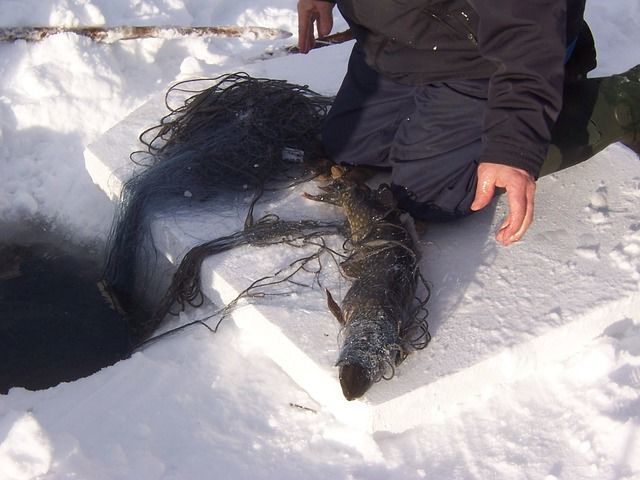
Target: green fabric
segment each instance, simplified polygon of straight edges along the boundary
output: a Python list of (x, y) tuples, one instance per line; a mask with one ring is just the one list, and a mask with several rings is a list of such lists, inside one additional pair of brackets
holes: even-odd
[(540, 174), (542, 176), (559, 171), (585, 161), (611, 144), (623, 138), (640, 132), (640, 65), (624, 73), (607, 77), (590, 79), (567, 84), (564, 91), (563, 107), (552, 133), (552, 141)]

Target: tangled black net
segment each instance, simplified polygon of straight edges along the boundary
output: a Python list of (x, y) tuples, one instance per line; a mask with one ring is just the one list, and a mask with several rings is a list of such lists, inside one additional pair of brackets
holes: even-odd
[[(382, 197), (351, 177), (332, 180), (324, 195), (307, 197), (337, 204), (343, 208), (347, 222), (325, 222), (313, 220), (285, 220), (271, 213), (254, 220), (254, 207), (265, 192), (303, 182), (320, 173), (329, 174), (323, 162), (318, 133), (332, 100), (303, 87), (272, 79), (257, 79), (241, 73), (177, 84), (167, 92), (166, 104), (170, 111), (160, 124), (140, 135), (147, 150), (132, 154), (132, 160), (142, 168), (123, 188), (120, 207), (110, 237), (110, 249), (102, 282), (117, 307), (125, 313), (137, 349), (192, 324), (201, 324), (213, 331), (240, 300), (279, 294), (269, 289), (281, 284), (300, 285), (299, 274), (310, 273), (319, 286), (324, 254), (340, 265), (342, 274), (353, 281), (340, 309), (327, 291), (330, 309), (345, 323), (341, 332), (343, 343), (338, 361), (341, 371), (356, 365), (356, 375), (367, 384), (392, 376), (394, 367), (413, 349), (425, 348), (430, 339), (426, 319), (429, 288), (419, 272), (416, 245), (397, 208), (389, 206)], [(151, 338), (166, 315), (204, 304), (200, 273), (203, 261), (210, 256), (244, 245), (264, 246), (283, 243), (304, 250), (300, 257), (276, 272), (253, 282), (232, 301), (216, 310), (210, 315)], [(243, 226), (239, 230), (193, 247), (183, 258), (168, 284), (164, 282), (173, 267), (157, 253), (150, 225), (160, 212), (176, 212), (187, 202), (210, 200), (223, 203), (230, 192), (250, 193)], [(344, 253), (329, 248), (324, 237), (339, 233), (345, 235)], [(169, 103), (177, 95), (179, 106), (174, 109)], [(219, 320), (213, 328), (206, 322), (214, 317)], [(426, 294), (416, 294), (420, 281)], [(202, 82), (211, 85), (202, 89)]]
[(218, 325), (241, 299), (267, 295), (263, 292), (257, 293), (257, 290), (272, 285), (289, 281), (299, 272), (306, 269), (311, 261), (320, 261), (321, 254), (327, 252), (334, 255), (340, 255), (325, 244), (324, 237), (328, 235), (334, 235), (342, 230), (342, 224), (309, 220), (287, 221), (273, 215), (266, 215), (244, 230), (206, 242), (191, 249), (182, 260), (169, 287), (159, 303), (153, 323), (160, 322), (167, 313), (175, 313), (174, 308), (181, 312), (188, 306), (197, 308), (205, 302), (201, 287), (200, 274), (203, 261), (208, 257), (242, 245), (266, 246), (284, 243), (297, 248), (312, 246), (316, 247), (312, 253), (294, 261), (286, 268), (255, 281), (242, 292), (232, 301), (211, 315), (219, 317)]
[[(144, 132), (140, 137), (147, 150), (133, 153), (132, 160), (144, 168), (124, 185), (119, 210), (113, 223), (103, 281), (114, 302), (129, 317), (133, 334), (139, 341), (149, 335), (156, 327), (165, 308), (158, 308), (158, 298), (165, 287), (159, 271), (163, 261), (159, 256), (150, 232), (150, 223), (157, 212), (174, 210), (186, 202), (209, 200), (224, 192), (250, 192), (252, 196), (248, 206), (243, 230), (236, 238), (220, 239), (214, 250), (221, 251), (246, 242), (265, 241), (271, 236), (280, 236), (282, 227), (271, 221), (268, 229), (253, 220), (254, 206), (266, 190), (285, 187), (313, 176), (312, 162), (320, 157), (319, 133), (332, 99), (317, 94), (304, 86), (295, 85), (279, 80), (254, 78), (244, 73), (234, 73), (207, 80), (193, 80), (176, 84), (167, 93), (165, 102), (170, 112), (159, 125)], [(179, 107), (171, 107), (174, 97), (178, 98)], [(170, 303), (165, 294), (161, 306)]]
[[(274, 215), (266, 215), (250, 227), (196, 246), (187, 253), (181, 262), (155, 313), (156, 321), (160, 321), (168, 314), (175, 314), (189, 307), (198, 308), (204, 304), (204, 296), (201, 288), (200, 273), (203, 261), (210, 256), (242, 245), (265, 246), (280, 244), (309, 251), (273, 273), (257, 279), (250, 284), (231, 301), (206, 316), (172, 329), (142, 342), (135, 348), (140, 348), (196, 324), (201, 325), (215, 333), (221, 323), (241, 301), (272, 296), (289, 295), (290, 292), (272, 291), (271, 287), (288, 284), (300, 287), (312, 288), (316, 285), (322, 287), (320, 276), (323, 266), (323, 259), (326, 254), (334, 261), (345, 256), (327, 245), (325, 237), (344, 232), (342, 223), (307, 220), (292, 221), (282, 220)], [(301, 272), (311, 274), (313, 281), (307, 284), (301, 283), (298, 277)], [(206, 321), (217, 317), (217, 321), (212, 328)]]

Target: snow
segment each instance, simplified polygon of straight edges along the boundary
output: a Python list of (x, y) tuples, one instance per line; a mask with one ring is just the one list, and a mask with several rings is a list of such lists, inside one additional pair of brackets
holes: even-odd
[[(509, 348), (468, 369), (463, 356), (458, 374), (437, 374), (446, 411), (436, 414), (428, 403), (425, 422), (401, 433), (362, 431), (341, 420), (309, 396), (261, 351), (243, 329), (226, 322), (216, 335), (196, 328), (165, 340), (90, 377), (35, 393), (16, 388), (0, 398), (0, 478), (172, 479), (213, 477), (230, 478), (457, 478), (640, 479), (640, 321), (638, 303), (640, 280), (640, 177), (635, 154), (616, 144), (575, 170), (539, 181), (536, 222), (522, 244), (503, 250), (489, 236), (504, 212), (502, 203), (479, 219), (434, 228), (425, 234), (427, 255), (452, 252), (450, 272), (432, 272), (439, 279), (431, 308), (432, 320), (451, 311), (485, 333), (481, 344), (468, 344), (458, 324), (434, 325), (435, 339), (422, 356), (435, 363), (457, 342), (461, 350), (494, 349), (517, 338), (528, 338), (526, 354)], [(306, 56), (254, 61), (265, 50), (288, 44), (293, 40), (209, 39), (149, 39), (102, 45), (74, 35), (58, 35), (36, 44), (0, 44), (0, 183), (0, 222), (8, 228), (33, 218), (44, 219), (79, 245), (104, 242), (114, 206), (92, 181), (84, 166), (82, 151), (127, 115), (163, 91), (177, 78), (250, 68), (255, 75), (283, 77), (295, 82), (313, 75), (312, 86), (323, 93), (335, 92), (344, 68), (345, 47), (332, 47)], [(0, 25), (55, 24), (229, 24), (269, 26), (296, 32), (294, 3), (275, 0), (225, 2), (212, 0), (0, 0)], [(640, 6), (621, 0), (589, 3), (588, 17), (601, 52), (598, 74), (619, 72), (637, 63), (636, 47), (640, 41)], [(520, 318), (516, 331), (508, 323), (517, 309), (538, 312), (537, 318)], [(485, 289), (492, 282), (515, 293), (499, 300)], [(419, 366), (417, 354), (401, 366), (403, 375)], [(535, 297), (550, 280), (555, 290), (552, 298)], [(415, 405), (397, 415), (401, 419), (419, 414)], [(527, 277), (545, 267), (552, 277)], [(608, 172), (629, 169), (622, 179)], [(520, 288), (525, 281), (535, 288)], [(496, 323), (483, 325), (483, 317)]]
[[(391, 382), (382, 382), (368, 393), (364, 405), (344, 401), (334, 367), (338, 325), (327, 309), (322, 289), (298, 292), (290, 304), (262, 301), (240, 308), (232, 317), (245, 338), (283, 369), (311, 397), (341, 421), (364, 430), (402, 432), (467, 402), (468, 398), (495, 388), (495, 384), (516, 381), (541, 364), (565, 359), (611, 323), (609, 315), (633, 315), (640, 304), (634, 260), (625, 268), (618, 237), (594, 233), (632, 231), (637, 222), (633, 207), (638, 194), (634, 178), (640, 178), (640, 164), (634, 154), (619, 146), (616, 154), (603, 154), (586, 163), (540, 180), (538, 187), (537, 221), (529, 234), (534, 238), (510, 249), (499, 248), (487, 233), (496, 229), (505, 207), (504, 200), (481, 214), (451, 226), (432, 226), (422, 238), (421, 248), (425, 253), (420, 267), (435, 287), (430, 306), (434, 339), (427, 350), (411, 357)], [(159, 118), (165, 113), (164, 96), (150, 100), (86, 148), (87, 170), (101, 187), (114, 199), (132, 169), (127, 154), (141, 147), (134, 132), (142, 131), (150, 118)], [(299, 258), (301, 252), (283, 246), (257, 250), (245, 248), (210, 258), (203, 267), (201, 277), (204, 293), (215, 303), (229, 303), (254, 280), (270, 275)], [(218, 199), (215, 204), (157, 218), (153, 226), (154, 244), (168, 259), (177, 260), (195, 245), (242, 228), (236, 204), (227, 207)], [(249, 73), (266, 64), (270, 67), (267, 75), (279, 77), (285, 67), (297, 72), (297, 81), (322, 89), (314, 65), (325, 64), (327, 55), (348, 57), (349, 46), (341, 46), (341, 51), (325, 49), (312, 56), (300, 56), (247, 65)], [(257, 207), (255, 215), (271, 212), (286, 218), (334, 218), (319, 203), (302, 200), (301, 193), (315, 187), (305, 184)], [(339, 300), (346, 290), (331, 262), (326, 262), (323, 283)], [(557, 222), (558, 205), (563, 205), (562, 215), (574, 219), (571, 234)], [(594, 264), (601, 250), (621, 259)], [(478, 303), (491, 303), (491, 308), (478, 310)], [(633, 256), (633, 242), (622, 249)], [(481, 255), (460, 254), (477, 250)], [(619, 207), (611, 211), (609, 201)], [(464, 227), (465, 236), (455, 234)]]

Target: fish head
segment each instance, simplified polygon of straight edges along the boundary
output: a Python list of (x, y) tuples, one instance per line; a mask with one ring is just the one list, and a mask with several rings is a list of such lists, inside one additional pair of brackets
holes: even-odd
[(322, 193), (315, 195), (304, 192), (304, 197), (315, 201), (318, 201), (344, 207), (346, 202), (348, 202), (351, 196), (350, 193), (358, 187), (351, 182), (346, 181), (340, 178), (331, 180), (328, 184), (319, 186), (318, 187), (321, 192)]
[(365, 368), (357, 364), (345, 364), (340, 366), (339, 371), (339, 377), (340, 383), (344, 397), (350, 401), (362, 397), (374, 382), (370, 377), (368, 369)]

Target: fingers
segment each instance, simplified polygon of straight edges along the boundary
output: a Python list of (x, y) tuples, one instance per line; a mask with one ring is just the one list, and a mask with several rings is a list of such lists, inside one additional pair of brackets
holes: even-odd
[(506, 218), (496, 234), (496, 240), (506, 246), (511, 244), (521, 239), (533, 221), (535, 189), (535, 181), (531, 174), (521, 169), (505, 165), (489, 163), (481, 163), (478, 167), (477, 173), (478, 181), (474, 200), (470, 208), (475, 211), (486, 207), (491, 201), (497, 187), (506, 189), (509, 210)]
[(298, 3), (298, 47), (301, 53), (308, 53), (313, 47), (315, 42), (313, 33), (314, 17), (314, 13), (312, 9), (304, 7), (307, 2), (301, 2)]
[(307, 53), (315, 46), (314, 27), (317, 23), (318, 36), (322, 37), (328, 35), (333, 27), (333, 18), (332, 11), (334, 4), (330, 2), (314, 0), (299, 0), (297, 5), (298, 13), (298, 48), (301, 53)]
[(319, 37), (324, 37), (330, 34), (333, 27), (333, 16), (331, 10), (333, 8), (331, 3), (327, 2), (323, 2), (324, 6), (319, 9), (319, 13), (317, 21), (317, 31)]
[(488, 205), (494, 196), (496, 184), (495, 186), (496, 179), (482, 172), (481, 171), (482, 164), (478, 169), (478, 183), (474, 200), (470, 208), (474, 211), (480, 210)]
[(535, 183), (526, 183), (522, 188), (516, 187), (507, 188), (507, 198), (509, 206), (509, 213), (496, 235), (496, 240), (506, 246), (518, 241), (522, 238), (533, 221), (534, 205)]

